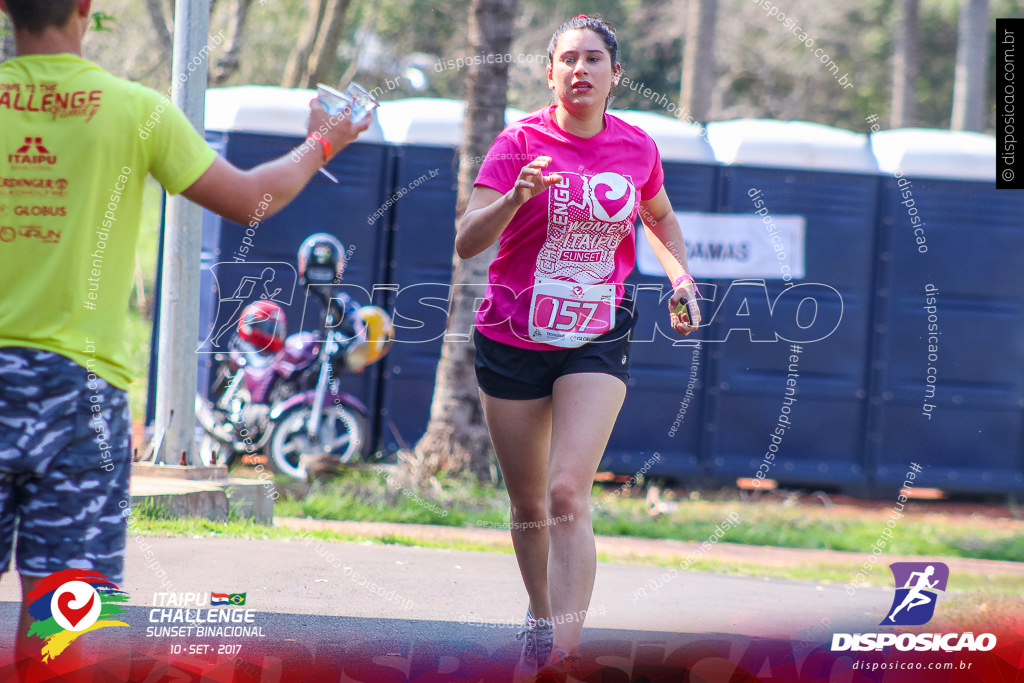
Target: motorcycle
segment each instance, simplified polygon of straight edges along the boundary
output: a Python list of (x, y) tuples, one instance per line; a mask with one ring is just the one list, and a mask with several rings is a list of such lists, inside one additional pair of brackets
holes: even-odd
[(231, 464), (243, 455), (264, 451), (272, 470), (296, 479), (307, 479), (307, 459), (326, 455), (339, 465), (351, 462), (363, 452), (367, 439), (367, 410), (357, 398), (341, 390), (340, 379), (344, 371), (358, 371), (382, 358), (389, 350), (395, 334), (390, 316), (378, 306), (360, 306), (337, 291), (345, 265), (345, 252), (339, 240), (326, 233), (310, 235), (298, 249), (298, 268), (301, 285), (321, 301), (323, 332), (301, 332), (285, 337), (285, 312), (275, 302), (263, 299), (244, 308), (227, 354), (214, 355), (219, 364), (211, 393), (216, 399), (211, 402), (197, 395), (196, 414), (205, 434), (199, 449), (201, 461), (208, 464)]
[[(210, 401), (198, 394), (195, 413), (205, 433), (198, 449), (203, 463), (231, 465), (244, 455), (265, 452), (272, 471), (298, 479), (307, 479), (305, 458), (327, 454), (339, 464), (349, 463), (362, 453), (366, 439), (367, 409), (357, 398), (341, 390), (340, 379), (344, 371), (359, 370), (382, 357), (388, 351), (393, 332), (389, 315), (377, 306), (349, 306), (347, 311), (334, 299), (325, 318), (327, 335), (304, 331), (288, 336), (279, 348), (254, 342), (237, 332), (230, 341), (228, 353), (214, 355), (219, 367), (210, 393), (216, 400)], [(349, 321), (349, 325), (338, 325), (339, 310)]]
[(325, 321), (326, 337), (319, 345), (314, 384), (308, 389), (275, 403), (271, 410), (267, 454), (272, 468), (279, 473), (301, 479), (307, 478), (306, 458), (322, 455), (331, 456), (337, 464), (347, 464), (361, 451), (366, 439), (366, 409), (354, 396), (341, 390), (341, 376), (348, 371), (359, 371), (383, 357), (389, 349), (393, 338), (392, 321), (385, 311), (375, 306), (361, 306), (352, 313), (352, 333), (345, 334), (338, 324), (337, 313), (339, 307), (329, 306)]

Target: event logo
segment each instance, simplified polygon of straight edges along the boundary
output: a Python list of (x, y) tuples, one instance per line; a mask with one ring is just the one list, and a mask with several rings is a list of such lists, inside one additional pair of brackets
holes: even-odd
[(594, 176), (586, 183), (587, 199), (595, 218), (608, 223), (617, 223), (630, 217), (635, 208), (636, 189), (626, 177), (614, 172), (603, 172)]
[(890, 565), (896, 588), (896, 592), (888, 614), (879, 625), (895, 625), (908, 626), (925, 624), (933, 617), (937, 599), (937, 591), (945, 591), (948, 582), (949, 570), (946, 564), (939, 562), (897, 562)]
[[(890, 565), (897, 590), (891, 605), (880, 625), (887, 626), (913, 626), (926, 624), (933, 617), (937, 598), (937, 591), (945, 591), (949, 574), (948, 566), (940, 562), (897, 562)], [(956, 632), (936, 633), (833, 633), (831, 651), (881, 651), (890, 647), (902, 652), (915, 651), (972, 652), (993, 650), (997, 643), (997, 637), (991, 633), (975, 634), (971, 631), (960, 633)]]
[[(248, 593), (162, 592), (154, 594), (154, 608), (148, 610), (148, 624), (145, 634), (146, 638), (190, 639), (195, 638), (241, 638), (266, 637), (263, 626), (256, 623), (256, 611), (245, 607)], [(186, 651), (190, 654), (213, 652), (212, 645), (189, 645), (185, 651), (180, 643), (171, 646), (171, 654), (177, 654)], [(217, 654), (237, 654), (239, 645), (220, 644), (216, 649)]]
[(561, 180), (549, 188), (547, 219), (548, 223), (546, 240), (537, 257), (537, 277), (565, 279), (584, 284), (603, 283), (614, 270), (614, 254), (620, 243), (632, 233), (634, 217), (638, 207), (638, 193), (630, 178), (613, 172), (604, 172), (592, 176), (569, 172), (560, 172)]
[(81, 635), (101, 628), (117, 626), (128, 627), (127, 623), (109, 618), (124, 612), (124, 608), (120, 603), (126, 602), (129, 596), (103, 574), (92, 570), (69, 569), (56, 572), (40, 580), (26, 598), (27, 612), (34, 620), (27, 635), (43, 639), (41, 653), (43, 661), (51, 660), (58, 656)]

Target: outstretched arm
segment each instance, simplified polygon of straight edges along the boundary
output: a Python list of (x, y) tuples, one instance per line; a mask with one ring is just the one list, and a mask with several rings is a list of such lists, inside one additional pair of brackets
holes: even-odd
[[(358, 123), (351, 122), (345, 113), (330, 118), (318, 101), (314, 100), (311, 104), (309, 135), (304, 143), (285, 155), (247, 170), (239, 169), (219, 155), (208, 170), (183, 193), (186, 198), (236, 223), (248, 224), (256, 214), (262, 219), (279, 211), (297, 196), (317, 171), (335, 154), (352, 142), (369, 126), (371, 117), (366, 117)], [(314, 134), (320, 134), (330, 148), (329, 155), (323, 144), (313, 139)]]

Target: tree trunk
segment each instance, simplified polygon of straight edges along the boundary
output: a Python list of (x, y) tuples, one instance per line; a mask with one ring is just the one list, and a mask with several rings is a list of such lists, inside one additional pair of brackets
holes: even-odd
[(338, 47), (344, 28), (347, 11), (351, 0), (329, 0), (325, 13), (326, 24), (321, 30), (309, 61), (306, 77), (306, 87), (314, 88), (318, 82), (330, 83), (332, 73), (336, 64)]
[[(497, 252), (496, 244), (481, 254), (465, 261), (455, 255), (454, 260), (452, 294), (446, 336), (437, 370), (429, 424), (426, 433), (417, 444), (413, 465), (422, 471), (415, 478), (422, 481), (425, 477), (442, 470), (452, 473), (469, 471), (484, 480), (490, 476), (488, 453), (490, 443), (479, 400), (474, 370), (474, 346), (466, 331), (472, 329), (475, 302), (487, 282), (487, 268)], [(508, 62), (472, 64), (468, 70), (467, 105), (463, 142), (461, 146), (456, 221), (462, 216), (482, 159), (504, 126), (504, 112), (507, 100)], [(471, 54), (505, 54), (510, 52), (517, 0), (471, 0), (468, 32)]]
[(987, 48), (987, 39), (989, 27), (989, 0), (962, 0), (959, 22), (951, 129), (982, 132), (984, 124)]
[(714, 76), (714, 57), (715, 31), (717, 19), (717, 0), (690, 0), (684, 50), (680, 105), (684, 112), (688, 112), (692, 119), (699, 122), (708, 122)]
[(306, 86), (306, 74), (310, 58), (313, 52), (328, 0), (313, 0), (309, 5), (307, 16), (299, 35), (299, 39), (295, 50), (289, 58), (282, 81), (282, 87), (297, 88)]
[(165, 12), (162, 0), (146, 0), (146, 10), (157, 38), (158, 47), (161, 53), (169, 60), (172, 53), (172, 28)]
[(916, 118), (916, 82), (918, 74), (919, 56), (919, 14), (920, 0), (902, 0), (902, 10), (894, 54), (891, 114), (891, 127), (896, 128), (913, 126)]
[(228, 29), (227, 47), (225, 53), (218, 62), (216, 71), (213, 77), (213, 86), (223, 86), (237, 71), (240, 65), (240, 53), (244, 44), (245, 28), (253, 0), (236, 0), (233, 9)]

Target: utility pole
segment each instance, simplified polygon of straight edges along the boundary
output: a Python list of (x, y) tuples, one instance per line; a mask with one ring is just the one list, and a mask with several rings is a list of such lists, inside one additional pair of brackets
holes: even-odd
[[(158, 463), (199, 465), (195, 440), (195, 419), (194, 404), (197, 388), (197, 355), (202, 209), (179, 195), (167, 199), (165, 212), (157, 367), (157, 384), (154, 439), (159, 443), (153, 460)], [(205, 126), (205, 97), (208, 73), (209, 0), (178, 0), (175, 11), (172, 78), (172, 100), (186, 115), (195, 128), (202, 134)]]

